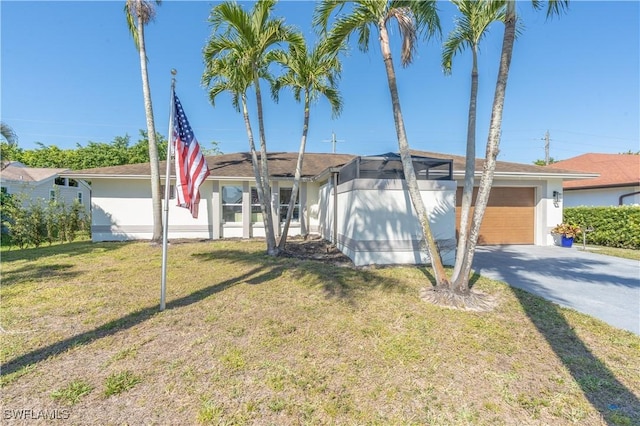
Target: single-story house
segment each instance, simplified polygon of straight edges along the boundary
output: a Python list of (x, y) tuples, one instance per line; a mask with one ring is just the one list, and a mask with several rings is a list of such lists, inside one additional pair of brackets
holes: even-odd
[(28, 167), (19, 162), (11, 162), (3, 166), (0, 175), (0, 190), (4, 193), (15, 195), (21, 194), (23, 198), (23, 205), (26, 206), (39, 199), (47, 202), (51, 200), (62, 200), (66, 203), (70, 204), (77, 200), (83, 204), (88, 212), (90, 209), (91, 187), (83, 180), (64, 177), (60, 175), (70, 169), (56, 168), (36, 168)]
[[(422, 234), (406, 189), (400, 161), (397, 154), (363, 157), (344, 154), (306, 153), (301, 184), (289, 235), (319, 234), (334, 243), (357, 264), (429, 263), (421, 249)], [(480, 237), (480, 244), (520, 244), (550, 245), (554, 242), (549, 230), (562, 221), (562, 203), (557, 196), (565, 179), (584, 179), (595, 175), (516, 163), (498, 162), (493, 186)], [(206, 157), (211, 174), (200, 188), (201, 197), (199, 218), (193, 219), (188, 210), (171, 206), (169, 221), (169, 238), (219, 239), (232, 237), (247, 238), (265, 236), (250, 157), (246, 152)], [(64, 173), (67, 178), (91, 180), (92, 184), (92, 237), (94, 241), (150, 239), (152, 232), (152, 206), (149, 180), (150, 172), (149, 163), (90, 169)], [(465, 163), (464, 157), (417, 151), (412, 151), (422, 197), (431, 219), (435, 238), (442, 251), (445, 264), (453, 262)], [(279, 218), (284, 218), (291, 193), (297, 153), (269, 153), (269, 166), (273, 208)], [(482, 170), (483, 160), (476, 160), (477, 185)]]
[(573, 170), (598, 174), (599, 176), (585, 180), (567, 181), (563, 182), (563, 201), (565, 207), (584, 206), (611, 206), (640, 204), (640, 155), (630, 154), (610, 154), (589, 153), (547, 165), (551, 169)]

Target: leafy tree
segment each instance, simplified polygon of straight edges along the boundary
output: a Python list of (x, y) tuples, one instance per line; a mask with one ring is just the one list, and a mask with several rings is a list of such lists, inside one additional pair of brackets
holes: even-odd
[[(538, 159), (534, 161), (533, 164), (539, 166), (543, 166), (547, 165), (546, 161), (543, 159)], [(549, 164), (552, 164), (556, 162), (556, 160), (552, 157), (550, 157), (549, 160)]]
[(86, 169), (90, 168), (112, 166), (128, 164), (130, 159), (129, 154), (129, 143), (130, 137), (127, 135), (123, 137), (117, 136), (112, 143), (94, 142), (90, 141), (86, 146), (77, 145), (74, 164), (69, 166), (73, 169)]
[[(263, 0), (255, 3), (251, 11), (247, 12), (239, 4), (228, 2), (221, 3), (212, 9), (209, 20), (212, 26), (212, 34), (204, 49), (205, 70), (202, 80), (209, 89), (209, 95), (212, 102), (216, 96), (224, 91), (231, 91), (233, 104), (238, 109), (241, 101), (251, 152), (257, 191), (263, 215), (268, 255), (277, 255), (279, 250), (276, 244), (269, 179), (268, 163), (260, 79), (268, 77), (268, 68), (273, 59), (273, 52), (278, 45), (285, 42), (296, 44), (302, 42), (302, 36), (290, 26), (285, 25), (283, 18), (272, 19), (271, 15), (276, 2), (272, 0)], [(260, 161), (259, 165), (248, 114), (246, 98), (246, 92), (251, 85), (255, 91), (260, 145)]]
[[(389, 90), (391, 95), (393, 113), (403, 170), (412, 203), (421, 224), (436, 281), (440, 285), (448, 285), (448, 281), (432, 231), (427, 212), (422, 199), (414, 170), (400, 104), (395, 71), (391, 52), (388, 25), (396, 20), (402, 40), (401, 59), (402, 66), (408, 66), (412, 61), (417, 42), (418, 35), (422, 32), (427, 38), (439, 32), (440, 27), (435, 0), (415, 1), (370, 1), (362, 0), (351, 2), (352, 8), (351, 13), (338, 15), (328, 35), (329, 46), (336, 50), (353, 34), (357, 35), (359, 48), (363, 51), (368, 51), (371, 32), (377, 33), (388, 81)], [(314, 24), (325, 29), (331, 16), (336, 9), (341, 10), (348, 2), (340, 0), (324, 0), (317, 6), (314, 16)]]
[(275, 80), (272, 90), (273, 97), (277, 100), (279, 91), (284, 87), (289, 87), (293, 92), (295, 100), (299, 102), (303, 99), (303, 109), (304, 113), (302, 134), (296, 167), (292, 191), (285, 221), (279, 243), (279, 249), (284, 251), (285, 247), (288, 231), (296, 201), (302, 169), (310, 117), (310, 104), (321, 96), (325, 97), (330, 103), (334, 117), (340, 114), (342, 106), (342, 101), (336, 86), (341, 72), (341, 64), (337, 56), (338, 51), (328, 49), (326, 43), (320, 43), (312, 51), (308, 51), (305, 43), (297, 46), (292, 45), (287, 53), (277, 52), (276, 61), (284, 67), (285, 73)]
[(220, 149), (218, 141), (213, 140), (210, 142), (211, 148), (206, 148), (202, 146), (201, 145), (201, 149), (203, 153), (203, 155), (208, 156), (222, 155), (223, 153)]
[(70, 149), (61, 149), (55, 145), (51, 145), (47, 146), (40, 142), (36, 142), (37, 148), (32, 150), (25, 150), (21, 152), (19, 161), (30, 167), (43, 168), (70, 168), (70, 166), (76, 162), (75, 155), (75, 151)]
[[(453, 57), (468, 47), (472, 54), (471, 81), (471, 89), (469, 105), (464, 185), (462, 197), (461, 214), (455, 264), (451, 282), (457, 282), (465, 254), (469, 228), (469, 220), (471, 208), (474, 183), (476, 150), (476, 117), (478, 84), (478, 51), (480, 42), (486, 34), (490, 25), (495, 22), (504, 20), (505, 12), (504, 2), (482, 0), (478, 1), (462, 0), (452, 0), (462, 15), (455, 20), (456, 25), (445, 41), (442, 56), (442, 65), (446, 74), (451, 74)], [(455, 291), (452, 287), (450, 290)]]
[(3, 169), (12, 161), (20, 161), (22, 150), (19, 146), (15, 144), (11, 144), (6, 141), (2, 140), (0, 143), (0, 154), (1, 168)]
[(144, 34), (144, 27), (155, 18), (155, 5), (161, 4), (160, 0), (154, 2), (146, 0), (126, 0), (125, 7), (125, 13), (129, 29), (139, 53), (147, 128), (149, 139), (149, 152), (151, 175), (151, 184), (153, 216), (153, 227), (152, 242), (160, 242), (162, 238), (162, 208), (161, 193), (159, 160), (157, 143), (155, 138), (156, 134), (154, 120), (147, 66), (147, 59)]
[[(498, 73), (495, 90), (484, 164), (479, 186), (469, 237), (464, 255), (463, 264), (458, 277), (459, 281), (455, 283), (456, 287), (465, 294), (470, 294), (469, 284), (471, 267), (479, 235), (479, 231), (486, 208), (493, 180), (499, 148), (503, 108), (512, 55), (515, 39), (517, 18), (515, 1), (509, 0), (506, 4), (503, 41)], [(562, 1), (547, 1), (547, 17), (558, 14), (568, 6), (568, 0)], [(541, 1), (532, 1), (533, 6), (537, 9), (541, 7)]]

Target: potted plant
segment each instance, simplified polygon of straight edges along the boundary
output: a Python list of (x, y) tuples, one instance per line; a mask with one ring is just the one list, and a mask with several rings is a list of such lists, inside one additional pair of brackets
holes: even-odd
[(554, 227), (551, 231), (552, 234), (559, 234), (561, 237), (561, 243), (562, 247), (571, 247), (574, 239), (581, 231), (579, 226), (567, 223), (562, 223)]

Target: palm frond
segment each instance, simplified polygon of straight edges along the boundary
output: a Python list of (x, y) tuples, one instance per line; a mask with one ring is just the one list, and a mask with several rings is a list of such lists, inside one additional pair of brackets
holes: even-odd
[(18, 138), (13, 128), (4, 122), (0, 122), (0, 132), (1, 136), (5, 139), (6, 143), (13, 146), (13, 145), (17, 145), (18, 139)]
[(150, 1), (148, 0), (126, 0), (124, 7), (124, 11), (129, 31), (134, 41), (137, 50), (140, 51), (140, 42), (138, 34), (137, 23), (139, 17), (143, 25), (146, 25), (155, 19), (156, 12), (155, 5), (161, 5), (161, 0)]

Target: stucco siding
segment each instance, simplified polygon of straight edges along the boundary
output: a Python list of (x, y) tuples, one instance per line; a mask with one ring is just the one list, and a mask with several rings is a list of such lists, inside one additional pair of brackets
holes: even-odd
[[(338, 186), (337, 246), (358, 265), (374, 264), (429, 263), (428, 257), (422, 248), (423, 242), (422, 230), (404, 182), (399, 180), (356, 179)], [(444, 264), (452, 264), (455, 258), (455, 189), (456, 185), (454, 181), (419, 181), (421, 195), (428, 213), (434, 237), (441, 250)]]
[[(640, 191), (640, 186), (630, 186), (626, 187), (606, 188), (582, 189), (564, 190), (564, 207), (589, 206), (619, 206), (619, 196)], [(623, 205), (640, 204), (640, 193), (635, 195), (623, 198)]]
[[(152, 203), (150, 185), (148, 180), (114, 179), (95, 179), (93, 183), (92, 212), (92, 241), (103, 241), (145, 239), (151, 239), (153, 232), (153, 222)], [(199, 207), (199, 215), (197, 219), (193, 219), (188, 209), (177, 207), (173, 198), (170, 202), (169, 227), (169, 238), (212, 238), (213, 230), (210, 225), (211, 215), (212, 183), (206, 182), (200, 187), (201, 199)]]

